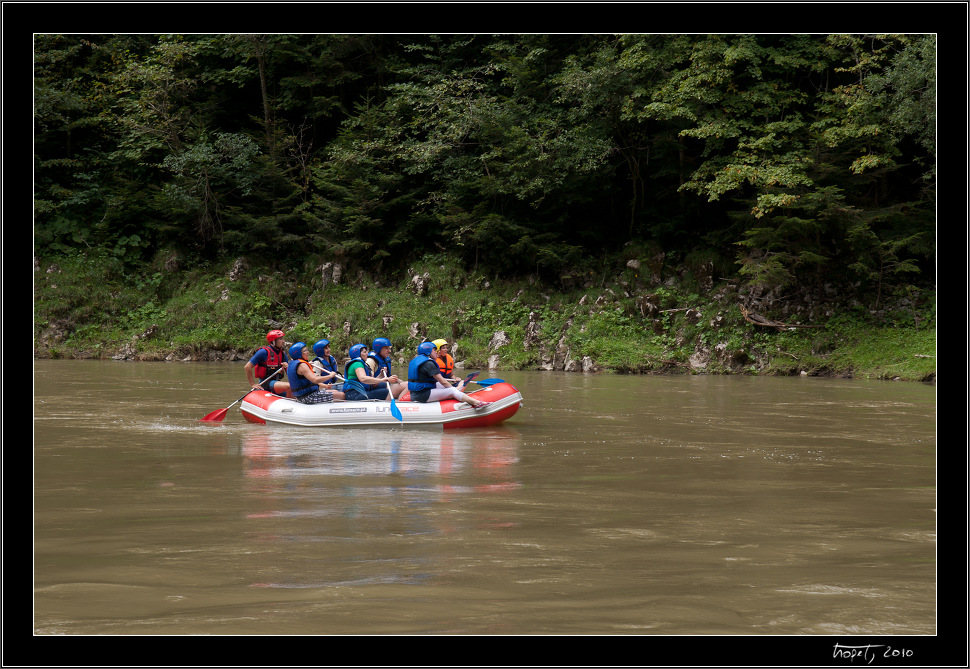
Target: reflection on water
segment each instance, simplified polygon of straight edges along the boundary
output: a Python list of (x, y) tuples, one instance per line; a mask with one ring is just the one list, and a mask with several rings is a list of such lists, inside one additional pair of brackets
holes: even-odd
[(39, 361), (35, 391), (35, 631), (40, 634), (400, 634), (923, 635), (936, 633), (935, 400), (933, 388), (915, 384), (717, 377), (635, 377), (503, 372), (524, 393), (524, 407), (507, 425), (462, 431), (425, 427), (319, 429), (248, 424), (233, 409), (222, 424), (199, 423), (198, 418), (238, 397), (242, 372), (231, 365), (112, 364)]
[(446, 478), (471, 473), (493, 477), (511, 476), (510, 468), (517, 460), (518, 431), (509, 427), (482, 428), (464, 432), (431, 428), (383, 429), (364, 428), (328, 429), (325, 438), (312, 429), (297, 428), (257, 427), (242, 437), (242, 452), (248, 477), (269, 477), (284, 479), (306, 476), (373, 476), (396, 475), (421, 478), (435, 476)]
[[(334, 580), (332, 565), (323, 576), (306, 568), (289, 573), (290, 580), (252, 583), (253, 588), (308, 588), (387, 583), (425, 583), (434, 578), (427, 566), (416, 573), (413, 560), (400, 561), (386, 556), (376, 561), (352, 555), (355, 543), (372, 535), (374, 523), (385, 529), (392, 527), (402, 536), (426, 538), (457, 531), (443, 522), (437, 509), (464, 495), (482, 496), (505, 493), (518, 487), (513, 470), (517, 457), (518, 432), (514, 428), (496, 427), (464, 432), (438, 428), (370, 429), (340, 429), (318, 430), (269, 426), (254, 429), (242, 439), (243, 470), (247, 481), (245, 491), (256, 506), (244, 515), (261, 542), (323, 542), (344, 544), (352, 553), (345, 556), (356, 575), (348, 580)], [(362, 565), (371, 565), (375, 573), (365, 577), (358, 575)], [(281, 521), (299, 521), (287, 525), (288, 533), (280, 533)]]

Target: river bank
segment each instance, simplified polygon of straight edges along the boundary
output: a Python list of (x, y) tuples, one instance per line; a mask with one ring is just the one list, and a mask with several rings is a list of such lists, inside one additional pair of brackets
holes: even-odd
[(462, 269), (441, 256), (428, 256), (411, 264), (405, 277), (381, 278), (333, 262), (309, 261), (305, 267), (284, 271), (251, 265), (245, 258), (187, 267), (175, 254), (160, 254), (148, 269), (135, 275), (110, 258), (78, 255), (34, 262), (34, 357), (47, 358), (192, 361), (203, 360), (246, 361), (270, 328), (284, 329), (288, 341), (329, 339), (338, 358), (353, 345), (381, 336), (391, 339), (398, 368), (406, 363), (420, 340), (443, 338), (452, 341), (455, 360), (464, 368), (558, 370), (592, 373), (810, 375), (931, 382), (936, 380), (935, 294), (910, 292), (871, 304), (837, 289), (761, 292), (719, 275), (712, 262), (671, 266), (658, 259), (628, 258), (614, 262), (598, 276), (564, 277), (554, 288), (532, 279), (514, 281)]

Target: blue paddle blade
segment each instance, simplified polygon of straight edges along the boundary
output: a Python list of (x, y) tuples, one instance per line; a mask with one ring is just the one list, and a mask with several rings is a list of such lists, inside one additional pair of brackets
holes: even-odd
[(499, 383), (505, 383), (506, 381), (502, 379), (498, 378), (489, 378), (475, 381), (478, 385), (486, 386), (493, 385)]
[(402, 422), (403, 422), (403, 416), (400, 410), (396, 404), (396, 400), (392, 399), (391, 404), (391, 413), (394, 418)]

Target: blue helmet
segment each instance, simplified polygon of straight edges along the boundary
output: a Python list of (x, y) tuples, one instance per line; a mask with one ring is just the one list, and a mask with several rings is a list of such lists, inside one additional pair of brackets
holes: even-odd
[(324, 356), (324, 349), (330, 344), (329, 340), (325, 339), (321, 339), (314, 344), (312, 348), (315, 355), (320, 356)]
[(392, 345), (389, 339), (381, 337), (373, 340), (371, 350), (375, 355), (380, 355), (381, 350), (385, 347), (391, 347)]
[(433, 351), (437, 348), (433, 342), (429, 341), (425, 341), (420, 344), (417, 348), (417, 353), (420, 355), (430, 356)]
[(289, 348), (288, 353), (291, 359), (298, 359), (302, 357), (303, 350), (306, 348), (306, 344), (303, 342), (296, 342)]
[(351, 360), (357, 359), (361, 357), (361, 352), (366, 349), (366, 344), (356, 344), (350, 348), (349, 353)]

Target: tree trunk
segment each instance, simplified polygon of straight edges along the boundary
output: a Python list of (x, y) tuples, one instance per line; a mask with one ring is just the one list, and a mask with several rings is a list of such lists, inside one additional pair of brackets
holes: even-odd
[(275, 146), (271, 115), (271, 108), (268, 90), (266, 67), (266, 53), (267, 49), (265, 36), (255, 36), (251, 38), (255, 48), (258, 67), (264, 114), (264, 124), (267, 144), (271, 155), (275, 157)]

